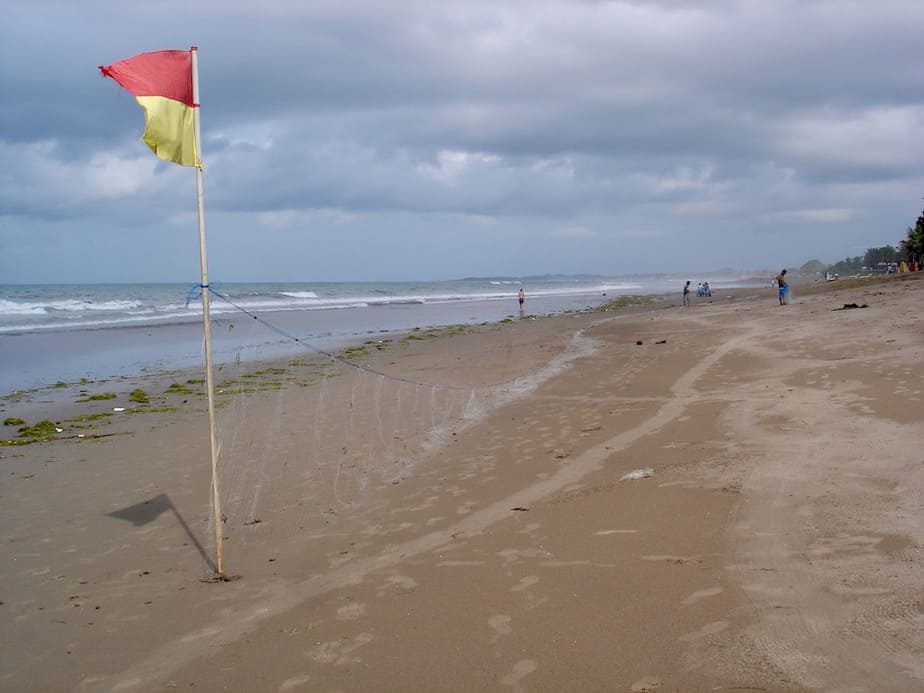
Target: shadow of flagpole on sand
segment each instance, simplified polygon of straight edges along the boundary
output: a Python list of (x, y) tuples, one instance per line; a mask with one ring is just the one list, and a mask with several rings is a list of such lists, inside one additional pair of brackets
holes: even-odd
[(186, 522), (175, 507), (167, 494), (162, 493), (150, 499), (122, 509), (108, 513), (107, 515), (119, 519), (128, 521), (139, 527), (154, 521), (162, 514), (167, 511), (171, 511), (199, 553), (202, 558), (213, 572), (217, 572), (216, 566)]

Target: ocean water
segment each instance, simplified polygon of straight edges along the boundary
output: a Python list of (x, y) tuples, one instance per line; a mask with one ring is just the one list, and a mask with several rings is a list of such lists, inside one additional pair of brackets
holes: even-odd
[[(232, 359), (263, 358), (293, 354), (309, 345), (321, 349), (333, 349), (368, 339), (369, 335), (446, 325), (491, 322), (520, 314), (516, 294), (521, 287), (526, 293), (525, 313), (543, 315), (594, 307), (620, 296), (679, 293), (685, 279), (668, 277), (595, 277), (552, 276), (525, 278), (482, 278), (429, 282), (251, 283), (213, 284), (210, 305), (213, 328), (213, 355), (217, 364)], [(194, 367), (203, 361), (201, 300), (196, 287), (180, 284), (99, 284), (91, 285), (0, 285), (0, 395), (88, 378), (92, 380), (143, 373), (158, 370)], [(751, 284), (753, 280), (742, 277), (709, 278), (714, 290)]]

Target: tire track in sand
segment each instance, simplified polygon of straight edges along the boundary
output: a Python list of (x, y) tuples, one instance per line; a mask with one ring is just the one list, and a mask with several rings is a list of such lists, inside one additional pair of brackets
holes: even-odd
[(467, 516), (451, 526), (391, 547), (376, 556), (359, 559), (339, 568), (290, 584), (278, 582), (267, 583), (251, 605), (229, 616), (219, 618), (207, 625), (160, 647), (143, 660), (116, 675), (89, 676), (82, 681), (77, 690), (131, 691), (141, 686), (149, 686), (197, 658), (213, 651), (216, 638), (223, 643), (237, 640), (269, 618), (287, 611), (316, 596), (341, 587), (378, 570), (395, 566), (407, 558), (435, 550), (452, 543), (454, 534), (479, 532), (509, 516), (511, 507), (527, 506), (578, 482), (587, 475), (601, 469), (611, 455), (658, 431), (683, 413), (697, 399), (693, 384), (712, 366), (752, 336), (752, 329), (725, 341), (677, 379), (670, 389), (670, 398), (647, 420), (583, 452), (555, 473)]

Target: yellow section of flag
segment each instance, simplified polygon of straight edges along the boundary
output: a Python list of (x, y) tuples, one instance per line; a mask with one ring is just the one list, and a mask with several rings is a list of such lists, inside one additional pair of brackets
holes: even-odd
[(135, 96), (145, 112), (146, 127), (142, 139), (160, 159), (187, 166), (201, 167), (201, 163), (195, 137), (194, 109), (179, 101), (161, 96)]

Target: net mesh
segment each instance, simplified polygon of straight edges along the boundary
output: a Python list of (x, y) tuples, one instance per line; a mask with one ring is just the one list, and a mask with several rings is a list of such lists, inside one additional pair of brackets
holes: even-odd
[[(569, 348), (523, 373), (508, 369), (513, 376), (501, 382), (473, 384), (476, 366), (438, 358), (426, 364), (400, 356), (415, 341), (455, 333), (449, 328), (392, 339), (372, 339), (337, 353), (327, 352), (282, 331), (260, 317), (241, 309), (245, 317), (220, 328), (235, 333), (236, 355), (215, 368), (216, 416), (222, 533), (229, 541), (231, 551), (244, 551), (255, 542), (263, 542), (282, 524), (307, 536), (331, 530), (331, 526), (374, 500), (376, 489), (405, 481), (416, 467), (440, 451), (450, 438), (487, 416), (493, 409), (530, 390), (590, 348), (590, 342), (576, 336)], [(512, 345), (500, 350), (500, 360), (515, 361)], [(279, 357), (279, 337), (290, 344), (290, 353)], [(209, 513), (208, 537), (214, 537), (213, 513)], [(257, 524), (263, 525), (259, 533), (246, 531)]]

